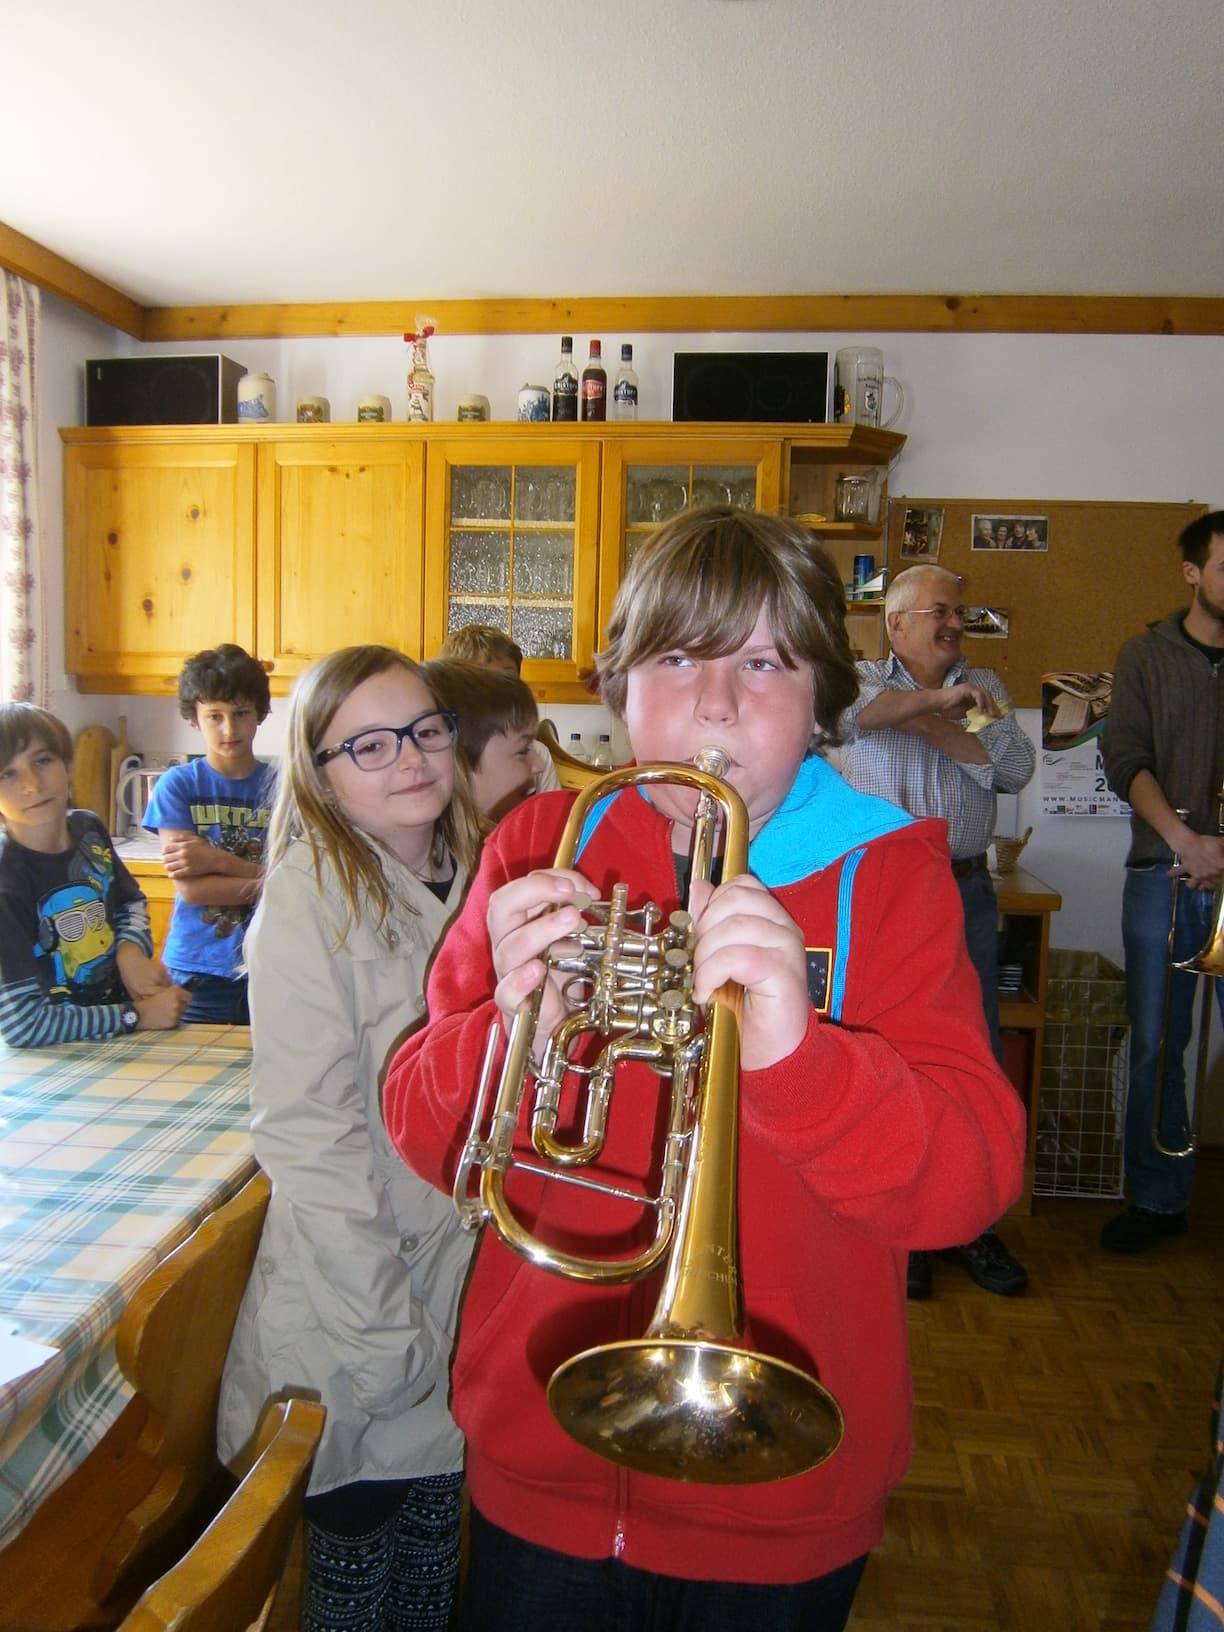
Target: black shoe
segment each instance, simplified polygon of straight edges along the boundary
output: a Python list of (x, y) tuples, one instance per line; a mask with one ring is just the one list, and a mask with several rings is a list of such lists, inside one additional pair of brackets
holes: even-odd
[(908, 1256), (906, 1292), (908, 1300), (917, 1301), (929, 1299), (932, 1293), (933, 1277), (931, 1254), (924, 1251), (911, 1251)]
[(1011, 1254), (994, 1231), (987, 1231), (965, 1246), (943, 1250), (940, 1255), (944, 1260), (961, 1265), (977, 1285), (989, 1292), (1004, 1296), (1015, 1296), (1021, 1294), (1027, 1286), (1027, 1274), (1024, 1268)]
[(1184, 1235), (1188, 1229), (1185, 1211), (1168, 1214), (1154, 1212), (1136, 1205), (1130, 1205), (1124, 1212), (1106, 1223), (1101, 1232), (1100, 1242), (1103, 1249), (1119, 1254), (1134, 1255), (1141, 1254), (1161, 1239)]

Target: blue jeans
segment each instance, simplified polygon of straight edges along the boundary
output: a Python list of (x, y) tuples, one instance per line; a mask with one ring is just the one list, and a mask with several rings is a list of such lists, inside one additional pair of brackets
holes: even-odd
[[(1190, 1201), (1194, 1177), (1194, 1158), (1167, 1157), (1156, 1150), (1152, 1134), (1169, 954), (1168, 933), (1173, 884), (1165, 866), (1128, 869), (1123, 892), (1122, 928), (1125, 957), (1127, 1008), (1131, 1026), (1129, 1078), (1125, 1131), (1125, 1164), (1130, 1202), (1157, 1213), (1170, 1214), (1183, 1211)], [(1170, 983), (1160, 1139), (1169, 1148), (1183, 1148), (1189, 1138), (1184, 1054), (1190, 1038), (1198, 982), (1208, 977), (1173, 971)], [(1215, 892), (1182, 887), (1178, 893), (1178, 911), (1173, 953), (1176, 960), (1192, 957), (1210, 936), (1214, 923)], [(1224, 983), (1216, 979), (1216, 1002), (1224, 1017)]]
[(970, 959), (978, 975), (992, 1052), (997, 1063), (1002, 1065), (998, 989), (998, 905), (989, 871), (982, 867), (957, 879), (964, 913), (966, 943)]
[(683, 1580), (633, 1568), (615, 1559), (586, 1560), (520, 1540), (484, 1518), (474, 1507), (470, 1515), (470, 1551), (460, 1624), (462, 1632), (612, 1632), (842, 1632), (867, 1560), (865, 1556), (821, 1578), (793, 1585), (765, 1585)]
[(247, 978), (234, 978), (170, 968), (169, 972), (173, 981), (191, 992), (191, 1000), (182, 1017), (183, 1023), (203, 1023), (237, 1025), (250, 1025)]

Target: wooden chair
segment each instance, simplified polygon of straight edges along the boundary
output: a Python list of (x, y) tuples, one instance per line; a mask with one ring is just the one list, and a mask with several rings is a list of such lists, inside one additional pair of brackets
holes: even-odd
[(257, 1459), (224, 1508), (180, 1561), (148, 1589), (119, 1628), (119, 1632), (235, 1632), (266, 1627), (296, 1526), (305, 1489), (327, 1415), (322, 1405), (304, 1399), (275, 1404), (266, 1412), (257, 1444)]
[(143, 1589), (198, 1534), (233, 1484), (216, 1459), (215, 1428), (221, 1374), (241, 1299), (253, 1263), (271, 1190), (262, 1172), (206, 1220), (141, 1283), (120, 1318), (115, 1340), (120, 1367), (136, 1395), (85, 1461), (37, 1507), (27, 1524), (0, 1554), (0, 1632), (64, 1632), (115, 1627)]

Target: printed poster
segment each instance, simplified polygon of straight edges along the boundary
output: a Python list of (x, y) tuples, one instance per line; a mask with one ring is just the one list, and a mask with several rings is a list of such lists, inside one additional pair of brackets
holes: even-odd
[(1131, 808), (1108, 788), (1099, 741), (1107, 717), (1114, 675), (1107, 671), (1098, 673), (1065, 672), (1042, 675), (1041, 809), (1043, 814), (1078, 816), (1128, 816)]

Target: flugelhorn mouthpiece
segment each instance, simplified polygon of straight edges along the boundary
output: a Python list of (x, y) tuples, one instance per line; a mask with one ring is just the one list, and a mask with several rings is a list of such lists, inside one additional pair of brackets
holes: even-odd
[(715, 777), (724, 778), (730, 767), (730, 758), (722, 748), (717, 746), (700, 749), (694, 757), (694, 764), (700, 770)]

